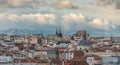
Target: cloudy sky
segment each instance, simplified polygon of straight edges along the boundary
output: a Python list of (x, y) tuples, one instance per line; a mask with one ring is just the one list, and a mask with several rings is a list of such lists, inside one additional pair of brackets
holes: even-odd
[(0, 33), (4, 33), (9, 30), (9, 32), (12, 30), (17, 29), (26, 31), (24, 32), (27, 33), (42, 33), (46, 34), (50, 33), (50, 34), (55, 32), (56, 29), (55, 28), (60, 25), (62, 29), (63, 34), (70, 34), (74, 33), (78, 30), (87, 30), (90, 35), (93, 36), (120, 36), (119, 31), (120, 33), (120, 1), (118, 0), (0, 0)]

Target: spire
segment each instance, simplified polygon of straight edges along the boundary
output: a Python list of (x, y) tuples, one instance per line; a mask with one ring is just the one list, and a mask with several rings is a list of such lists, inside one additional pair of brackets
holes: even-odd
[(61, 26), (59, 26), (59, 33), (61, 33)]
[(61, 37), (62, 37), (61, 26), (59, 26), (58, 36)]
[(56, 26), (56, 35), (58, 35), (58, 30)]

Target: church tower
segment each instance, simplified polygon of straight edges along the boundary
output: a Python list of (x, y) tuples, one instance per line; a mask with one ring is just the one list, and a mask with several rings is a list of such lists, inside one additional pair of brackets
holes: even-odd
[(58, 35), (58, 28), (56, 26), (56, 35)]
[(61, 26), (57, 27), (59, 28), (56, 27), (56, 34), (58, 37), (62, 37)]

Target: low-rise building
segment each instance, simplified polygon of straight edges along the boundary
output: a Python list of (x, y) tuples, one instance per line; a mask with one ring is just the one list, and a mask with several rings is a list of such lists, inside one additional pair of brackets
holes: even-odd
[(118, 61), (119, 63), (119, 57), (117, 56), (112, 56), (110, 57), (103, 57), (102, 60), (102, 65), (119, 65)]

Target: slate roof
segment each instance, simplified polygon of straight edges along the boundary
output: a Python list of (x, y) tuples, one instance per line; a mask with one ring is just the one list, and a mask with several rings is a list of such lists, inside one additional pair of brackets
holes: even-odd
[(90, 44), (88, 40), (81, 40), (78, 44), (78, 46), (89, 46)]
[(78, 44), (78, 46), (89, 46), (90, 44), (86, 37), (86, 35), (84, 35), (83, 34), (82, 39)]
[(67, 41), (59, 41), (58, 40), (57, 45), (63, 44), (61, 43), (69, 44), (71, 42)]

